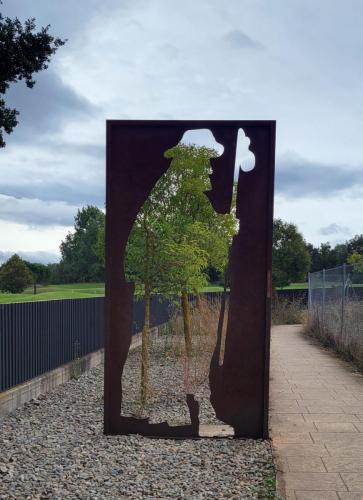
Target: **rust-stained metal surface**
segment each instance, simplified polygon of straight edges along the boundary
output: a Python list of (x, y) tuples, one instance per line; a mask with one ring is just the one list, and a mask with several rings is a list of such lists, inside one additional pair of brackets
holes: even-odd
[(199, 437), (199, 404), (190, 393), (186, 398), (191, 424), (172, 426), (165, 422), (151, 423), (147, 420), (122, 415), (122, 375), (131, 342), (132, 328), (133, 286), (126, 281), (124, 273), (124, 260), (127, 241), (137, 215), (159, 178), (168, 170), (171, 160), (164, 157), (164, 152), (179, 143), (187, 130), (210, 129), (216, 141), (224, 146), (224, 152), (220, 157), (212, 159), (211, 189), (206, 194), (217, 213), (228, 213), (231, 208), (238, 129), (242, 128), (251, 142), (249, 148), (255, 155), (255, 168), (249, 172), (239, 171), (236, 206), (236, 214), (240, 224), (239, 232), (233, 239), (229, 264), (230, 286), (229, 308), (223, 364), (219, 364), (221, 342), (218, 338), (211, 361), (209, 379), (211, 394), (210, 398), (218, 419), (234, 428), (234, 437), (267, 438), (271, 287), (271, 265), (275, 140), (275, 121), (124, 121), (112, 120), (107, 122), (106, 229), (106, 309), (104, 430), (106, 434), (119, 434), (136, 433), (153, 436), (176, 437)]

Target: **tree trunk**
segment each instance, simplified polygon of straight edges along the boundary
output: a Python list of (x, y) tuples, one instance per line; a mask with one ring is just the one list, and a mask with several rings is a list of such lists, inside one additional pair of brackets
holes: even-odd
[(144, 273), (144, 324), (142, 332), (142, 355), (141, 378), (140, 398), (142, 406), (144, 406), (147, 399), (149, 387), (149, 341), (150, 319), (151, 288), (150, 281), (150, 261), (151, 257), (150, 232), (147, 225), (146, 216), (144, 219), (145, 241), (145, 250)]
[(188, 296), (187, 292), (184, 289), (181, 294), (181, 299), (183, 315), (184, 328), (184, 332), (186, 351), (187, 356), (190, 357), (192, 352), (192, 339), (191, 335), (190, 314), (190, 308)]
[(143, 406), (145, 404), (147, 399), (149, 386), (149, 340), (150, 318), (150, 304), (151, 300), (150, 287), (149, 283), (145, 283), (144, 302), (144, 324), (142, 332), (142, 355), (141, 378), (141, 402)]
[(201, 311), (202, 306), (202, 302), (200, 293), (197, 291), (195, 291), (196, 297), (196, 305), (199, 312)]

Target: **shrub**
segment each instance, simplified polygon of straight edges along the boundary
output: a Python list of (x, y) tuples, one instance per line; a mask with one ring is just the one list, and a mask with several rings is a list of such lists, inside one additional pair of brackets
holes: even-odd
[(310, 336), (315, 338), (323, 345), (334, 350), (339, 356), (347, 361), (353, 361), (361, 371), (363, 368), (363, 302), (358, 300), (350, 299), (346, 301), (343, 310), (341, 301), (331, 301), (326, 303), (323, 309), (320, 303), (312, 309), (305, 327), (305, 333)]
[(25, 263), (18, 255), (14, 254), (13, 256), (9, 258), (7, 262), (1, 266), (0, 271), (0, 289), (2, 292), (15, 293), (19, 293), (23, 292), (25, 288), (33, 282), (34, 278), (32, 274), (29, 270)]
[(306, 315), (306, 308), (301, 300), (295, 299), (291, 300), (284, 298), (279, 298), (276, 293), (273, 298), (272, 305), (272, 325), (281, 325), (298, 324), (303, 323)]
[[(184, 375), (184, 386), (186, 392), (196, 392), (201, 385), (208, 379), (211, 357), (215, 347), (220, 308), (221, 303), (219, 299), (212, 302), (200, 297), (198, 306), (195, 302), (192, 307), (190, 316), (192, 337), (192, 347), (191, 356), (187, 356), (184, 336), (183, 319), (178, 309), (172, 316), (169, 322), (163, 325), (160, 329), (162, 348), (162, 356), (177, 364), (182, 364)], [(225, 330), (222, 339), (222, 350), (221, 357), (223, 354), (224, 340)], [(227, 307), (225, 317), (229, 316)]]

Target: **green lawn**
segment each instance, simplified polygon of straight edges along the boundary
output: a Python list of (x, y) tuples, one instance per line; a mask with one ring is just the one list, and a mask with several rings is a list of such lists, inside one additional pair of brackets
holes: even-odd
[(307, 289), (308, 287), (308, 283), (306, 282), (302, 282), (304, 283), (292, 283), (288, 286), (284, 287), (280, 287), (276, 289)]
[[(91, 297), (104, 296), (104, 283), (76, 283), (74, 284), (68, 284), (41, 286), (37, 286), (37, 294), (33, 295), (33, 288), (31, 287), (25, 290), (24, 293), (16, 294), (0, 293), (0, 303), (6, 303), (23, 302), (36, 301), (53, 300), (77, 298), (87, 298)], [(285, 289), (308, 289), (308, 283), (292, 283), (290, 286), (282, 288)], [(223, 291), (223, 287), (211, 285), (206, 287), (205, 287), (203, 291), (214, 292)], [(352, 286), (358, 287), (363, 285), (356, 284)]]
[(26, 289), (23, 293), (19, 294), (0, 293), (0, 303), (8, 303), (21, 302), (38, 301), (63, 299), (95, 297), (104, 295), (104, 283), (78, 283), (76, 284), (48, 285), (49, 286), (38, 286), (36, 296), (33, 292), (33, 287)]
[[(38, 286), (36, 295), (33, 294), (33, 287), (30, 287), (20, 294), (0, 293), (0, 303), (9, 303), (22, 302), (67, 299), (76, 298), (87, 298), (91, 297), (104, 296), (104, 283), (77, 283), (75, 284), (64, 284), (58, 285)], [(217, 286), (207, 286), (204, 291), (222, 291), (224, 288)]]

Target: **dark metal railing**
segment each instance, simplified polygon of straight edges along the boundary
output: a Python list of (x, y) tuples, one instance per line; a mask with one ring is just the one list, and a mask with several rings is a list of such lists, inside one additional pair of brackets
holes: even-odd
[[(71, 299), (8, 304), (0, 304), (0, 392), (8, 389), (104, 347), (104, 296), (95, 298)], [(172, 313), (178, 306), (178, 300), (161, 299), (157, 296), (153, 296), (151, 306), (151, 327), (158, 326), (168, 321)], [(133, 334), (139, 332), (143, 329), (144, 304), (142, 299), (134, 301), (133, 320)], [(221, 297), (221, 292), (207, 292), (202, 295), (210, 302), (218, 302)], [(189, 295), (190, 300), (193, 304), (196, 297)]]
[(50, 301), (7, 304), (0, 304), (0, 391), (10, 388), (80, 357), (97, 350), (103, 346), (104, 298), (58, 300)]
[[(3, 391), (79, 358), (103, 348), (104, 344), (104, 296), (95, 298), (72, 299), (6, 304), (0, 304), (0, 391)], [(156, 296), (151, 299), (151, 326), (156, 326), (168, 321), (173, 305), (172, 301), (160, 299)], [(133, 315), (133, 333), (141, 332), (143, 325), (143, 300), (135, 300)]]

